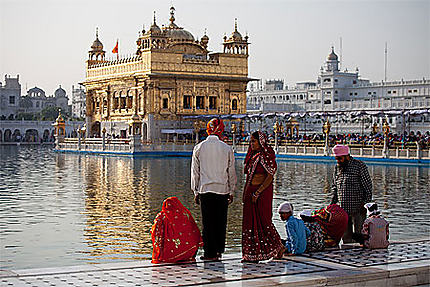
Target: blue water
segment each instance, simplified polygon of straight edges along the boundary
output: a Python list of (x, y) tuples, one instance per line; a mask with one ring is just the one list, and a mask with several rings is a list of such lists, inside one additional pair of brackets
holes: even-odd
[[(150, 231), (153, 220), (160, 209), (162, 201), (169, 196), (177, 196), (192, 213), (200, 226), (200, 208), (193, 203), (193, 195), (190, 189), (190, 158), (142, 158), (116, 157), (54, 153), (50, 147), (0, 146), (0, 242), (1, 246), (0, 269), (14, 269), (77, 265), (88, 263), (101, 263), (150, 258), (152, 250)], [(392, 240), (430, 237), (430, 169), (425, 167), (386, 165), (369, 165), (369, 170), (374, 183), (374, 200), (379, 203), (384, 215), (390, 222)], [(324, 206), (331, 201), (330, 186), (334, 163), (314, 162), (284, 161), (279, 163), (278, 171), (275, 177), (275, 194), (273, 211), (282, 200), (288, 200), (294, 204), (296, 213), (303, 209), (316, 209)], [(236, 161), (238, 184), (235, 200), (229, 209), (227, 247), (227, 253), (240, 252), (242, 207), (241, 200), (244, 178), (242, 174), (243, 158)], [(274, 222), (282, 237), (286, 236), (283, 225), (274, 212)]]

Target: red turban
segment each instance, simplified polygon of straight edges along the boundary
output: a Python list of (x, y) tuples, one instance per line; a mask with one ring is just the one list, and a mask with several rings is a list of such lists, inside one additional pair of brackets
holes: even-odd
[(216, 134), (219, 138), (222, 138), (222, 134), (224, 130), (225, 127), (222, 120), (217, 118), (212, 118), (207, 124), (207, 131), (208, 135)]

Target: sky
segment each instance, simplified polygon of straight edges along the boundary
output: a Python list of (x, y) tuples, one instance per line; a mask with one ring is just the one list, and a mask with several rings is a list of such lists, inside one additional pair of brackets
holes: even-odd
[(408, 80), (430, 78), (430, 0), (386, 1), (359, 1), (299, 0), (295, 1), (267, 0), (155, 0), (0, 0), (0, 82), (4, 82), (4, 75), (19, 76), (23, 94), (34, 85), (41, 88), (50, 96), (60, 84), (71, 98), (71, 87), (85, 80), (85, 65), (90, 47), (95, 38), (95, 29), (99, 28), (99, 38), (103, 44), (107, 57), (113, 57), (112, 50), (118, 38), (120, 55), (135, 53), (138, 33), (143, 27), (150, 28), (155, 10), (158, 26), (169, 23), (171, 4), (176, 8), (175, 23), (192, 33), (199, 40), (206, 29), (209, 37), (209, 51), (222, 52), (223, 35), (230, 36), (234, 28), (234, 19), (237, 18), (239, 32), (244, 36), (248, 34), (250, 43), (249, 54), (249, 76), (253, 78), (270, 79), (284, 79), (291, 88), (296, 82), (316, 81), (320, 68), (324, 63), (333, 46), (340, 57), (340, 38), (342, 38), (342, 67), (353, 71), (357, 66), (362, 77), (377, 83), (384, 79), (384, 50), (386, 41), (388, 46), (387, 63), (387, 80)]

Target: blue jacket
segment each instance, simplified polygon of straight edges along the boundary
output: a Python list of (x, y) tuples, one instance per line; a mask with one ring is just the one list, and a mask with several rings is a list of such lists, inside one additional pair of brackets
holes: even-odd
[(306, 236), (310, 236), (310, 232), (308, 228), (304, 224), (304, 222), (300, 219), (298, 219), (291, 215), (286, 222), (286, 229), (287, 237), (285, 246), (289, 253), (296, 254), (302, 254), (306, 249)]

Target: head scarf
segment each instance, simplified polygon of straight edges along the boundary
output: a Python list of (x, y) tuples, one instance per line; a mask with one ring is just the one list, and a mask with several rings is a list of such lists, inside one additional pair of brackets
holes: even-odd
[(337, 144), (332, 149), (334, 155), (336, 156), (340, 156), (349, 155), (349, 147), (345, 145)]
[(251, 148), (251, 144), (249, 145), (247, 154), (245, 160), (245, 174), (248, 174), (248, 178), (252, 178), (252, 176), (258, 163), (262, 163), (261, 164), (267, 172), (273, 176), (277, 170), (276, 157), (274, 150), (268, 145), (267, 141), (267, 137), (262, 131), (258, 131), (259, 138), (258, 138), (261, 148), (259, 151), (253, 151)]
[(202, 246), (202, 238), (199, 230), (189, 210), (183, 206), (181, 202), (175, 197), (168, 197), (163, 203), (161, 212), (157, 216), (152, 227), (151, 233), (153, 246), (152, 263), (175, 262), (193, 259), (199, 247)]
[(208, 135), (212, 135), (213, 134), (217, 135), (220, 139), (222, 138), (222, 134), (224, 130), (225, 127), (223, 122), (221, 119), (217, 118), (212, 118), (207, 124), (207, 131)]
[(335, 204), (331, 204), (326, 207), (312, 212), (312, 216), (320, 225), (323, 231), (327, 235), (325, 242), (326, 246), (334, 246), (338, 245), (347, 227), (348, 223), (348, 215), (339, 205)]

